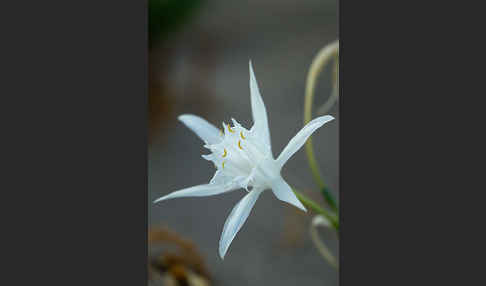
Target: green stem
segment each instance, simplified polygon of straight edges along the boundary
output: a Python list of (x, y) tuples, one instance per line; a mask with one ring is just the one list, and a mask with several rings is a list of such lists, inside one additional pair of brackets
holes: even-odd
[(338, 212), (338, 209), (337, 204), (332, 194), (329, 190), (329, 189), (325, 187), (321, 189), (323, 196), (328, 204), (332, 209), (334, 212)]
[(332, 80), (333, 81), (331, 94), (327, 100), (322, 106), (318, 108), (317, 113), (318, 116), (326, 115), (336, 103), (338, 101), (339, 95), (339, 58), (337, 53), (335, 56), (334, 62), (334, 66)]
[[(304, 121), (304, 125), (308, 123), (312, 118), (312, 108), (314, 96), (314, 91), (317, 79), (318, 76), (324, 67), (333, 57), (337, 57), (339, 48), (339, 43), (336, 39), (336, 41), (328, 45), (321, 49), (311, 64), (307, 78), (305, 94)], [(314, 153), (314, 150), (311, 137), (309, 137), (305, 146), (309, 164), (313, 176), (320, 190), (326, 190), (326, 187), (322, 178), (320, 172)], [(329, 192), (325, 198), (327, 203), (331, 206), (334, 200)]]
[(329, 228), (331, 227), (330, 222), (320, 215), (316, 215), (312, 220), (310, 227), (310, 234), (311, 238), (322, 257), (332, 266), (338, 269), (339, 265), (337, 260), (331, 252), (324, 241), (319, 236), (317, 229), (318, 226)]
[(332, 213), (325, 209), (321, 207), (316, 203), (295, 189), (293, 187), (293, 190), (298, 199), (301, 201), (304, 206), (322, 215), (328, 219), (332, 224), (332, 225), (338, 232), (339, 228), (339, 221), (337, 215)]

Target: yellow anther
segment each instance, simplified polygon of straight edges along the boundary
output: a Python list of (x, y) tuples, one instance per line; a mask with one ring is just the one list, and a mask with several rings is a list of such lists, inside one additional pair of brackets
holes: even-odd
[(242, 150), (244, 149), (241, 147), (241, 142), (239, 139), (238, 143), (238, 147)]
[(227, 127), (229, 131), (229, 132), (234, 133), (235, 131), (231, 129), (230, 125), (228, 124), (227, 123)]
[(226, 161), (223, 161), (222, 163), (222, 167), (224, 170), (225, 162)]
[(220, 136), (223, 136), (224, 134), (222, 129), (218, 129), (220, 130)]
[(227, 155), (227, 151), (228, 150), (224, 149), (224, 155), (223, 153), (222, 157), (226, 157)]
[(242, 139), (246, 139), (243, 135), (241, 130), (240, 135)]

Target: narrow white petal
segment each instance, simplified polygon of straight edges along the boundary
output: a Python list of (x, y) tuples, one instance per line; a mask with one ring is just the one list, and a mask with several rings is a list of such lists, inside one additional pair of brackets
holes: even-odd
[(232, 184), (227, 185), (211, 184), (202, 184), (204, 185), (199, 185), (187, 188), (177, 191), (171, 193), (155, 200), (154, 203), (169, 199), (184, 197), (197, 197), (210, 196), (219, 194), (224, 193), (235, 189), (239, 187)]
[(315, 131), (326, 123), (334, 119), (335, 118), (329, 115), (325, 116), (319, 117), (311, 121), (302, 128), (289, 142), (277, 159), (278, 165), (282, 166), (286, 163), (288, 159), (304, 145), (307, 140), (312, 134)]
[(277, 179), (271, 183), (271, 187), (274, 194), (278, 199), (288, 203), (295, 206), (304, 211), (307, 211), (300, 201), (296, 196), (289, 185), (282, 179)]
[(228, 176), (221, 170), (216, 170), (216, 171), (211, 180), (210, 179), (210, 184), (223, 185), (225, 185), (232, 181), (233, 178), (229, 176)]
[(269, 130), (267, 114), (265, 106), (259, 90), (257, 82), (254, 73), (251, 61), (249, 62), (250, 78), (250, 85), (251, 101), (252, 113), (254, 124), (254, 129), (262, 139), (264, 143), (268, 145), (271, 151), (270, 131)]
[(248, 217), (255, 203), (262, 191), (261, 189), (254, 189), (242, 198), (233, 209), (227, 219), (224, 225), (223, 231), (220, 239), (219, 246), (219, 253), (221, 258), (223, 259), (231, 243), (242, 226)]
[(221, 142), (222, 138), (220, 134), (220, 130), (213, 125), (202, 118), (198, 116), (190, 114), (179, 115), (178, 119), (181, 121), (190, 129), (204, 141), (210, 144), (215, 144)]

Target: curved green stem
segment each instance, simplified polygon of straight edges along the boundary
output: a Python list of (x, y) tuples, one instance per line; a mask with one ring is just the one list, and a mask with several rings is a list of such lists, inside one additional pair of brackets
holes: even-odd
[(340, 267), (336, 258), (331, 252), (323, 240), (319, 236), (317, 229), (319, 226), (327, 228), (331, 228), (331, 224), (324, 216), (318, 215), (314, 217), (310, 226), (310, 234), (311, 238), (322, 257), (326, 260), (329, 264), (337, 269)]
[(334, 60), (334, 65), (332, 77), (332, 82), (333, 80), (331, 95), (323, 105), (317, 109), (317, 115), (320, 116), (328, 114), (329, 110), (335, 105), (338, 100), (339, 96), (339, 59), (338, 54), (336, 54)]
[[(304, 115), (304, 125), (308, 123), (312, 118), (312, 108), (314, 96), (314, 92), (317, 78), (321, 71), (331, 58), (338, 57), (339, 43), (336, 39), (336, 41), (328, 45), (321, 49), (313, 61), (309, 70), (306, 85)], [(319, 188), (323, 193), (328, 204), (332, 207), (337, 209), (336, 205), (328, 199), (331, 193), (324, 194), (328, 191), (323, 180), (314, 154), (314, 150), (311, 137), (309, 137), (305, 146), (310, 168), (314, 178), (317, 183)]]

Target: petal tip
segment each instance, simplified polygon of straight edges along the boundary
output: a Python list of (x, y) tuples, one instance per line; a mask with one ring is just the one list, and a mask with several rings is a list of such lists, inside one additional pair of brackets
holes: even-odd
[(323, 123), (321, 124), (324, 124), (335, 119), (333, 116), (329, 115), (325, 115), (325, 116), (318, 117), (317, 119)]
[(250, 74), (250, 78), (254, 78), (253, 79), (255, 78), (254, 71), (251, 59), (249, 61), (249, 68)]
[(178, 116), (177, 119), (185, 125), (189, 127), (190, 120), (193, 115), (189, 114), (182, 114)]
[(224, 260), (225, 255), (224, 254), (220, 252), (219, 255), (222, 261), (223, 260)]
[(296, 207), (301, 210), (305, 212), (307, 212), (307, 210), (300, 200), (299, 200), (294, 203), (292, 204)]
[(227, 252), (227, 246), (225, 249), (225, 247), (221, 245), (221, 242), (220, 244), (219, 251), (219, 255), (222, 260), (224, 260), (226, 252)]
[(177, 117), (179, 119), (177, 120), (183, 121), (190, 115), (188, 114), (182, 114)]

